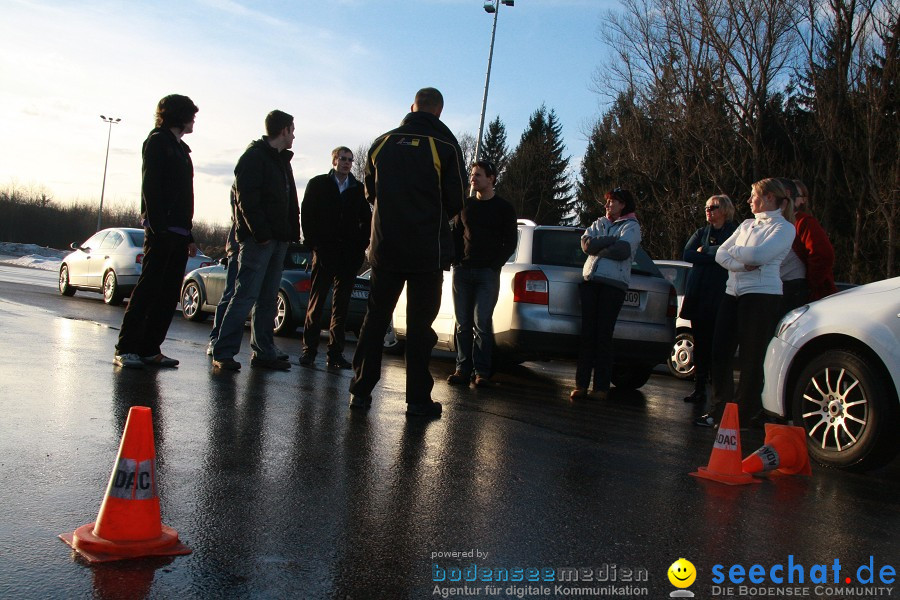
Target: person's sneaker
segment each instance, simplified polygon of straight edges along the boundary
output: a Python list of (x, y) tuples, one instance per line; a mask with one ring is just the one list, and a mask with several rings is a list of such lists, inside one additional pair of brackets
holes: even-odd
[(588, 393), (586, 388), (576, 387), (571, 392), (569, 396), (571, 400), (583, 399), (587, 397)]
[(343, 356), (339, 355), (334, 357), (329, 357), (326, 364), (327, 368), (338, 369), (352, 369), (352, 364), (348, 361), (343, 357)]
[(115, 354), (113, 363), (117, 366), (127, 368), (143, 368), (144, 364), (140, 357), (136, 354), (132, 353), (128, 353), (124, 354)]
[(350, 398), (349, 405), (351, 409), (360, 409), (364, 410), (370, 408), (372, 401), (371, 396), (363, 396), (359, 395), (351, 394)]
[(232, 358), (226, 358), (222, 359), (213, 359), (213, 366), (218, 369), (232, 371), (237, 371), (241, 369), (241, 364)]
[(276, 352), (276, 358), (280, 360), (288, 361), (289, 359), (289, 354), (282, 350), (276, 346), (275, 348)]
[(288, 361), (277, 358), (268, 359), (257, 356), (253, 356), (250, 363), (252, 368), (262, 368), (276, 370), (288, 370), (292, 367)]
[(606, 400), (608, 397), (609, 390), (599, 390), (595, 388), (591, 393), (591, 397), (597, 400)]
[(208, 344), (206, 350), (206, 354), (209, 356), (213, 356), (214, 352), (213, 352), (215, 344), (215, 340), (211, 340)]
[(406, 415), (410, 416), (432, 418), (440, 418), (442, 411), (442, 406), (440, 402), (433, 401), (429, 403), (409, 403), (407, 406)]
[(468, 386), (471, 380), (471, 376), (463, 373), (459, 371), (457, 371), (447, 377), (447, 383), (450, 385), (463, 385)]
[(481, 388), (487, 388), (492, 387), (492, 383), (489, 378), (480, 375), (476, 375), (474, 382), (474, 386)]
[(715, 427), (715, 419), (709, 414), (705, 414), (693, 420), (693, 424), (697, 426), (702, 427), (710, 428)]
[(140, 359), (142, 363), (148, 366), (156, 367), (173, 368), (178, 366), (179, 362), (178, 360), (171, 358), (160, 353), (154, 356), (141, 357)]
[(706, 396), (702, 392), (695, 391), (682, 399), (686, 403), (693, 403), (700, 404), (706, 402)]
[(315, 359), (316, 355), (313, 353), (303, 352), (299, 359), (299, 364), (303, 366), (310, 366), (314, 364)]

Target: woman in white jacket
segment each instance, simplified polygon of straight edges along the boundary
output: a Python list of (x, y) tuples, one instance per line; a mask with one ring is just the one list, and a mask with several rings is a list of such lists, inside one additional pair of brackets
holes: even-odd
[(619, 187), (605, 194), (606, 215), (596, 220), (585, 232), (581, 239), (582, 249), (588, 256), (583, 269), (583, 280), (579, 288), (582, 311), (582, 322), (576, 376), (576, 386), (569, 396), (573, 400), (586, 397), (592, 378), (594, 396), (604, 400), (609, 390), (613, 356), (612, 347), (614, 328), (630, 282), (632, 263), (641, 241), (641, 231), (635, 215), (635, 202), (630, 192)]
[[(749, 201), (754, 218), (745, 220), (717, 251), (715, 261), (729, 271), (725, 297), (718, 311), (713, 346), (711, 410), (694, 421), (699, 426), (712, 427), (720, 420), (727, 402), (737, 401), (740, 421), (746, 425), (760, 412), (763, 383), (763, 363), (766, 349), (772, 337), (780, 315), (779, 308), (782, 296), (780, 266), (794, 239), (795, 229), (791, 222), (793, 207), (789, 193), (777, 179), (769, 178), (754, 183)], [(738, 346), (741, 373), (736, 394), (733, 389), (733, 357)]]

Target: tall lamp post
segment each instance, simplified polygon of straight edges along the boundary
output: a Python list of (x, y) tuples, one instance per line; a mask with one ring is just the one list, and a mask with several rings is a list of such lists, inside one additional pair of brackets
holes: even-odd
[(100, 205), (98, 213), (97, 226), (97, 231), (99, 231), (101, 227), (102, 212), (105, 190), (105, 185), (107, 172), (108, 160), (111, 136), (111, 128), (113, 124), (117, 124), (122, 120), (119, 118), (107, 117), (103, 115), (100, 115), (101, 120), (109, 124), (108, 138), (104, 168), (103, 180), (101, 192)]
[(493, 52), (495, 36), (500, 5), (514, 6), (514, 0), (487, 0), (484, 4), (484, 10), (489, 14), (493, 13), (494, 16), (489, 54), (480, 120), (478, 135), (476, 142), (475, 155), (475, 159), (479, 160), (480, 156), (483, 131), (490, 78)]

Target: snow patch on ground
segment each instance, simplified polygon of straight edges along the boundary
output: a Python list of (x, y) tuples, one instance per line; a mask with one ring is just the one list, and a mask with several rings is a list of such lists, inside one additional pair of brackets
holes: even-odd
[(0, 264), (20, 266), (50, 271), (58, 271), (62, 258), (71, 251), (59, 250), (31, 244), (0, 242)]

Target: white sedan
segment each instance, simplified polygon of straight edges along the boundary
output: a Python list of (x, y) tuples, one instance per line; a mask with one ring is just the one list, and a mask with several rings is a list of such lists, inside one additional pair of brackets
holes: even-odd
[(900, 449), (900, 299), (900, 276), (854, 288), (791, 311), (782, 320), (767, 350), (765, 365), (764, 409), (771, 414), (792, 419), (794, 424), (806, 430), (810, 456), (823, 465), (862, 471), (879, 466), (889, 461)]
[[(131, 294), (141, 272), (143, 254), (144, 230), (135, 228), (108, 228), (98, 232), (81, 244), (71, 243), (72, 252), (63, 258), (59, 273), (59, 292), (66, 296), (71, 296), (80, 290), (102, 292), (105, 304), (118, 305)], [(213, 264), (213, 259), (199, 252), (195, 257), (189, 257), (185, 273), (200, 267)]]

